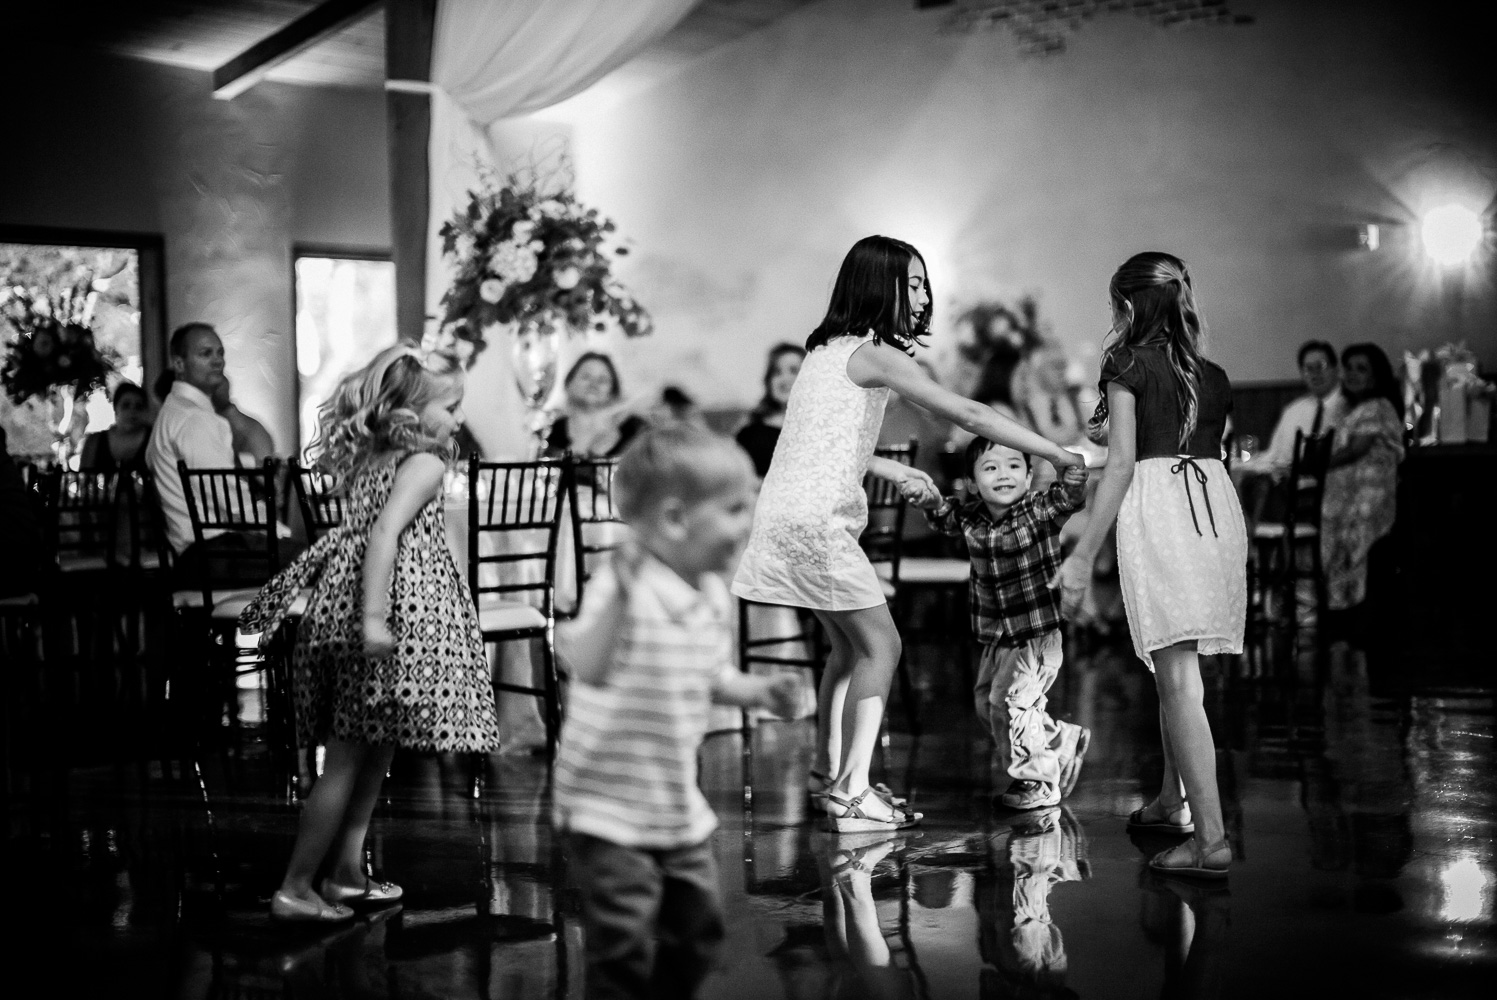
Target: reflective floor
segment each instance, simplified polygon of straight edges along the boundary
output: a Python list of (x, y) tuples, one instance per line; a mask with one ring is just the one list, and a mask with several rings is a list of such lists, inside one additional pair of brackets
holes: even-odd
[[(810, 723), (761, 723), (746, 754), (737, 734), (712, 737), (703, 751), (703, 783), (723, 821), (715, 839), (731, 927), (721, 969), (705, 985), (703, 997), (1490, 997), (1497, 965), (1494, 923), (1494, 690), (1484, 657), (1470, 650), (1368, 653), (1341, 643), (1296, 652), (1287, 636), (1246, 656), (1208, 662), (1208, 698), (1236, 864), (1227, 890), (1154, 878), (1143, 861), (1170, 840), (1128, 835), (1124, 817), (1152, 794), (1160, 766), (1152, 680), (1123, 647), (1096, 639), (1071, 648), (1051, 708), (1094, 729), (1093, 747), (1074, 795), (1060, 807), (1017, 814), (993, 807), (989, 754), (960, 688), (957, 650), (912, 649), (925, 684), (922, 738), (895, 732), (887, 758), (887, 781), (910, 792), (928, 819), (908, 835), (834, 838), (817, 830), (798, 791), (809, 759)], [(374, 869), (406, 886), (405, 906), (321, 936), (273, 928), (265, 910), (294, 836), (295, 808), (274, 796), (257, 761), (204, 760), (201, 780), (170, 780), (131, 759), (80, 766), (10, 803), (7, 863), (9, 965), (14, 978), (47, 983), (45, 993), (176, 997), (582, 997), (581, 938), (565, 865), (546, 824), (547, 770), (541, 759), (494, 756), (477, 783), (471, 761), (398, 759), (370, 840)]]

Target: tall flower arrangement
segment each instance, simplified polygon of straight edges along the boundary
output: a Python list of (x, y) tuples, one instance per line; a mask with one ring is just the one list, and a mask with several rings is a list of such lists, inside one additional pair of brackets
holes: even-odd
[(0, 315), (14, 331), (0, 373), (0, 382), (12, 402), (19, 404), (30, 398), (47, 396), (69, 387), (77, 400), (102, 387), (118, 365), (112, 351), (97, 345), (91, 325), (93, 298), (88, 281), (51, 295), (18, 285), (0, 289)]
[(567, 184), (545, 184), (533, 175), (484, 176), (484, 185), (440, 230), (444, 255), (456, 266), (455, 282), (442, 299), (443, 323), (458, 338), (482, 346), (484, 329), (496, 324), (514, 324), (521, 330), (545, 335), (570, 330), (606, 329), (610, 318), (630, 337), (648, 334), (653, 326), (646, 310), (630, 296), (613, 275), (613, 264), (629, 250), (616, 240), (614, 223), (579, 202)]

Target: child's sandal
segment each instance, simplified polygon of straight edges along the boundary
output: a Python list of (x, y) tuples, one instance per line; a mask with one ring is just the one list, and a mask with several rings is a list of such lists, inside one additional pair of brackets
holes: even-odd
[(836, 833), (876, 832), (903, 829), (916, 824), (923, 818), (923, 814), (911, 811), (904, 807), (891, 805), (892, 815), (887, 818), (873, 817), (864, 811), (862, 804), (871, 793), (878, 797), (875, 788), (869, 787), (851, 799), (829, 792), (827, 796), (827, 828)]
[[(1162, 875), (1185, 876), (1201, 878), (1222, 879), (1228, 877), (1232, 856), (1228, 839), (1224, 836), (1213, 844), (1202, 847), (1196, 837), (1160, 853), (1149, 861), (1149, 868)], [(1211, 858), (1224, 850), (1227, 860), (1214, 863)]]
[[(807, 793), (814, 807), (824, 811), (826, 806), (827, 796), (834, 783), (830, 775), (812, 768), (808, 770), (808, 782)], [(895, 795), (889, 787), (882, 783), (875, 783), (871, 787), (876, 795), (895, 808), (905, 808), (908, 804), (908, 800)], [(816, 783), (820, 788), (811, 787), (811, 783)]]
[[(1172, 834), (1192, 834), (1195, 830), (1195, 825), (1190, 817), (1188, 804), (1184, 803), (1173, 809), (1165, 807), (1157, 801), (1133, 811), (1128, 818), (1127, 829)], [(1148, 814), (1151, 808), (1158, 806), (1157, 818), (1151, 818)]]

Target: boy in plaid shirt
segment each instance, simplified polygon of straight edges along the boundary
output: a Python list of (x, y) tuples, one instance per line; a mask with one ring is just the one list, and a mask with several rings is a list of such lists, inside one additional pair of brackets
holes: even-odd
[(1011, 809), (1029, 809), (1054, 805), (1074, 788), (1091, 735), (1085, 727), (1052, 719), (1046, 712), (1046, 694), (1056, 677), (1063, 658), (1061, 595), (1050, 586), (1062, 563), (1058, 534), (1067, 517), (1084, 504), (1085, 469), (1070, 468), (1046, 491), (1031, 494), (1031, 456), (980, 437), (967, 446), (966, 463), (975, 496), (963, 504), (930, 492), (911, 501), (925, 510), (932, 527), (946, 535), (964, 535), (971, 563), (969, 594), (973, 632), (983, 647), (974, 695), (979, 716), (986, 720), (997, 746), (998, 760), (1012, 782), (999, 801)]

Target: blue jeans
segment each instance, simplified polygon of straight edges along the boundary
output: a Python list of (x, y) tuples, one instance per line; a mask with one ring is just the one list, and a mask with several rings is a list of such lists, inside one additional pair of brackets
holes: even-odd
[(710, 970), (725, 934), (716, 863), (709, 841), (683, 848), (660, 850), (626, 847), (585, 834), (569, 833), (567, 843), (581, 893), (585, 938), (587, 1000), (623, 998), (658, 998), (662, 1000), (689, 1000)]

